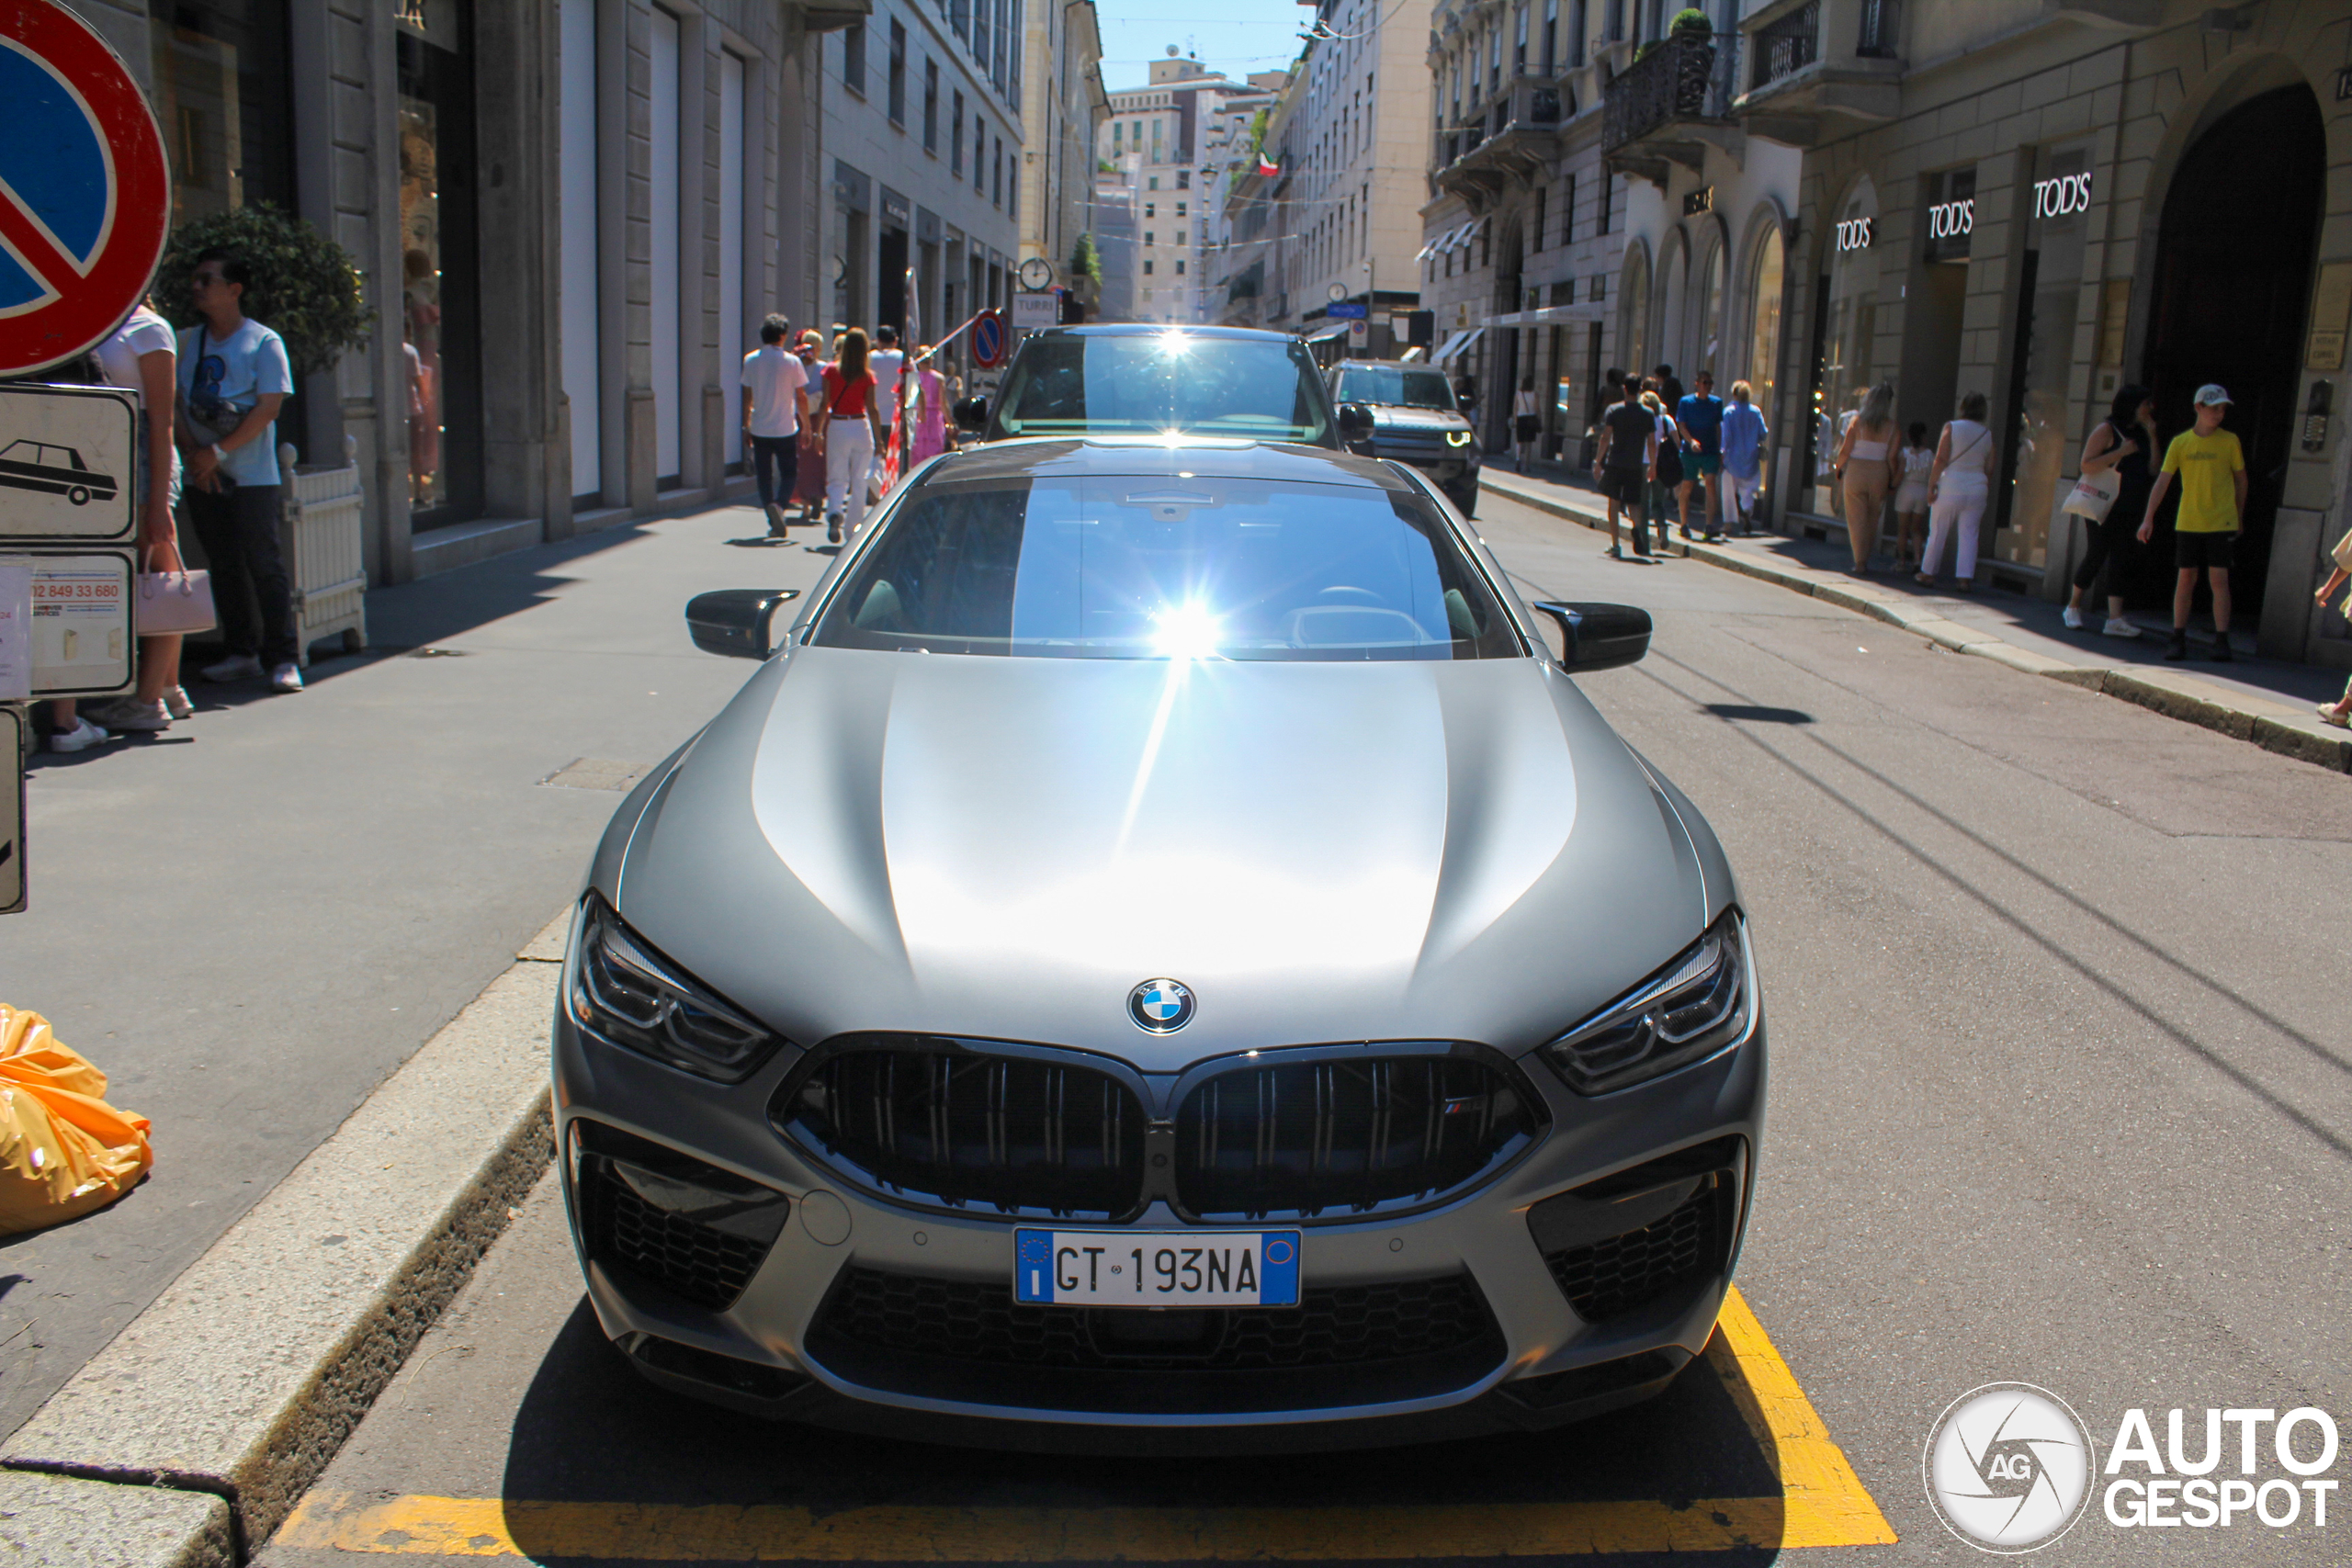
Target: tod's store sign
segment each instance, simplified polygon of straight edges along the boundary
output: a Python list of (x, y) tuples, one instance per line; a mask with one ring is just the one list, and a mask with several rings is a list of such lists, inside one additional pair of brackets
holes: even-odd
[(1930, 262), (1964, 262), (1969, 258), (1975, 215), (1975, 173), (1973, 168), (1934, 175), (1928, 180), (1925, 220), (1926, 259)]

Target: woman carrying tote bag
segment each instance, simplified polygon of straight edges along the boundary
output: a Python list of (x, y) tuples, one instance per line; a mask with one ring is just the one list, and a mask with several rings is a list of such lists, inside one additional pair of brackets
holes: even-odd
[(2083, 560), (2074, 576), (2071, 598), (2062, 615), (2068, 628), (2084, 628), (2083, 604), (2102, 567), (2109, 568), (2109, 615), (2102, 628), (2104, 635), (2123, 638), (2137, 637), (2140, 630), (2124, 616), (2124, 600), (2116, 588), (2122, 552), (2127, 551), (2154, 481), (2149, 455), (2160, 449), (2153, 396), (2147, 389), (2134, 384), (2122, 387), (2114, 398), (2109, 415), (2086, 438), (2079, 467), (2081, 477), (2062, 510), (2085, 517), (2091, 534)]

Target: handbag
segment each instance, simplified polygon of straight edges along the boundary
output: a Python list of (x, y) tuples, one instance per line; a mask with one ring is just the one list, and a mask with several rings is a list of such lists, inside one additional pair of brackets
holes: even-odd
[(151, 571), (144, 570), (152, 546), (142, 554), (133, 613), (134, 630), (138, 637), (187, 634), (210, 630), (218, 625), (209, 572), (204, 570)]
[(2079, 515), (2093, 523), (2102, 522), (2120, 495), (2121, 485), (2120, 473), (2111, 469), (2107, 472), (2084, 474), (2078, 478), (2061, 509), (2064, 513)]

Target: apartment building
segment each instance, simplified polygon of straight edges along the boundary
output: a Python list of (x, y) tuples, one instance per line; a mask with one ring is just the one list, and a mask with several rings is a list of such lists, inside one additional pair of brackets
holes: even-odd
[(1096, 142), (1099, 162), (1135, 173), (1136, 271), (1128, 319), (1192, 324), (1216, 320), (1204, 264), (1212, 251), (1212, 210), (1221, 200), (1225, 170), (1208, 160), (1211, 144), (1227, 149), (1234, 140), (1237, 120), (1244, 124), (1271, 97), (1266, 88), (1231, 80), (1169, 46), (1167, 58), (1151, 62), (1148, 85), (1109, 95), (1110, 116)]
[[(1016, 264), (1025, 171), (1022, 112), (1029, 73), (1024, 60), (1023, 0), (875, 0), (870, 16), (824, 40), (821, 124), (823, 164), (831, 198), (817, 205), (822, 227), (826, 324), (907, 327), (907, 273), (913, 268), (922, 335), (929, 338), (981, 308), (1004, 304)], [(966, 367), (960, 343), (947, 356), (958, 371)]]
[(1095, 148), (1099, 129), (1109, 117), (1109, 106), (1101, 74), (1101, 35), (1094, 0), (1038, 0), (1026, 10), (1022, 199), (1018, 219), (1018, 260), (1044, 255), (1083, 306), (1099, 310), (1099, 280), (1070, 277), (1069, 268), (1078, 238), (1089, 231), (1096, 169)]

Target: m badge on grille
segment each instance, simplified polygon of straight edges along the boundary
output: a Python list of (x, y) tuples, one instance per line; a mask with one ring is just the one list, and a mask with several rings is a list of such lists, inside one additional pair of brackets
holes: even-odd
[(1133, 1021), (1141, 1029), (1156, 1034), (1169, 1034), (1183, 1028), (1194, 1011), (1194, 998), (1188, 987), (1171, 978), (1161, 977), (1144, 981), (1131, 990), (1127, 1007)]

